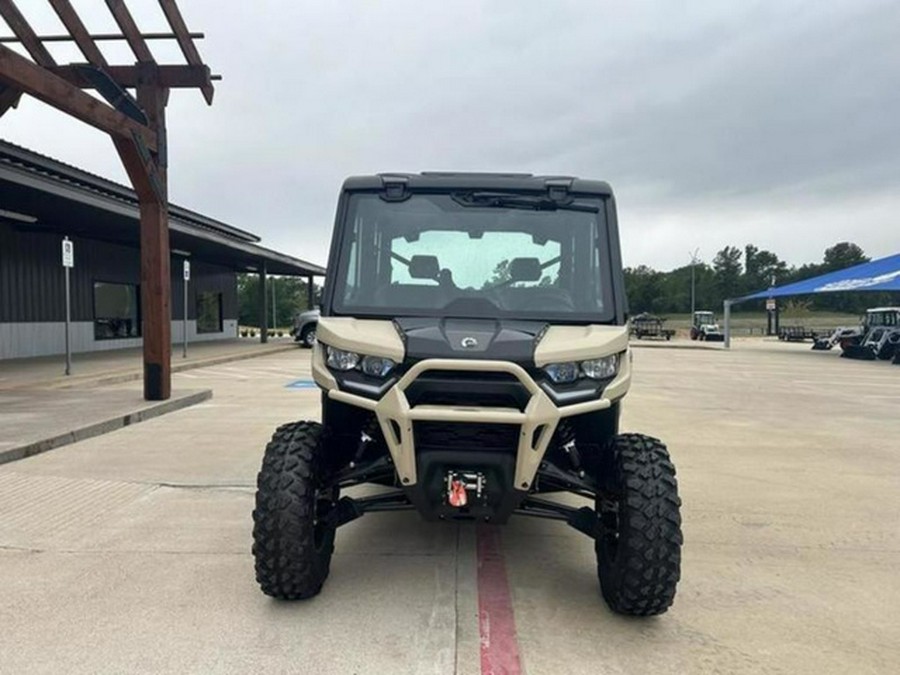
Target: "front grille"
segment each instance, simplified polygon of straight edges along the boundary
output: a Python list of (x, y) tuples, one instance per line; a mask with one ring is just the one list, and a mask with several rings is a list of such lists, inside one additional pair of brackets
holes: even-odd
[(517, 449), (520, 427), (517, 425), (501, 424), (427, 422), (414, 422), (414, 438), (417, 451), (424, 450), (484, 451), (514, 453)]
[(529, 393), (519, 380), (510, 374), (497, 372), (445, 371), (433, 371), (424, 373), (411, 384), (405, 392), (411, 406), (424, 405), (502, 407), (524, 410), (530, 397)]

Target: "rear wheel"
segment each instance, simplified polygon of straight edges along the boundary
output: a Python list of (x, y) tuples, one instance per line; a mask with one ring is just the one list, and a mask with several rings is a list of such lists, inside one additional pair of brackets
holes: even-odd
[(338, 500), (337, 489), (321, 490), (322, 466), (322, 425), (312, 422), (295, 422), (279, 427), (267, 446), (258, 479), (255, 508), (253, 512), (253, 551), (257, 581), (265, 594), (281, 599), (292, 600), (309, 598), (319, 593), (328, 574), (333, 551), (336, 525), (329, 515)]
[(683, 540), (681, 530), (680, 505), (674, 468), (664, 444), (656, 439), (638, 434), (623, 434), (612, 438), (604, 450), (598, 482), (603, 494), (598, 496), (596, 508), (600, 523), (595, 544), (600, 584), (604, 598), (611, 609), (622, 614), (648, 616), (664, 613), (672, 605), (680, 575), (680, 553)]

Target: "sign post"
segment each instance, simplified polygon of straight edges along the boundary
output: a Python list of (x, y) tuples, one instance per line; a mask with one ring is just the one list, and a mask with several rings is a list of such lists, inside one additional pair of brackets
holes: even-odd
[(65, 350), (66, 357), (65, 376), (71, 375), (71, 352), (70, 337), (71, 315), (71, 302), (70, 271), (74, 264), (74, 243), (65, 236), (62, 242), (62, 264), (64, 268), (65, 282)]
[(776, 335), (778, 331), (777, 318), (777, 304), (776, 299), (771, 297), (766, 300), (767, 322), (767, 335), (769, 336)]
[(185, 259), (183, 263), (183, 350), (183, 358), (187, 358), (188, 332), (188, 287), (190, 279), (190, 261)]

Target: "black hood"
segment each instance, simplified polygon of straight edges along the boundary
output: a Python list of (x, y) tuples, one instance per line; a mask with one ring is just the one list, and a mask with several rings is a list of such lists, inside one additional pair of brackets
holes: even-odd
[(428, 358), (457, 358), (512, 361), (524, 366), (533, 366), (535, 347), (540, 336), (548, 326), (545, 322), (490, 319), (416, 318), (401, 318), (394, 321), (405, 343), (407, 360), (414, 362)]

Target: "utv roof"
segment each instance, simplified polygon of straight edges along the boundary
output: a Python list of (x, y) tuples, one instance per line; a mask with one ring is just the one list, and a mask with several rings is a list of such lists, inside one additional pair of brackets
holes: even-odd
[(604, 196), (612, 196), (612, 190), (608, 183), (602, 181), (583, 179), (570, 176), (544, 175), (536, 175), (525, 173), (484, 173), (440, 172), (400, 173), (381, 173), (374, 175), (349, 177), (344, 183), (343, 190), (383, 190), (389, 185), (403, 185), (410, 190), (434, 190), (473, 189), (530, 191), (543, 192), (552, 189), (563, 189), (568, 192), (594, 194)]

